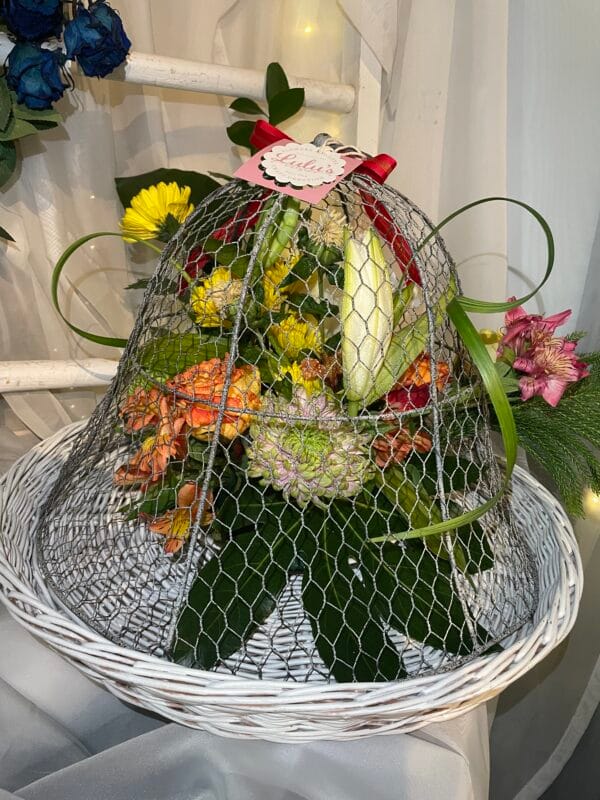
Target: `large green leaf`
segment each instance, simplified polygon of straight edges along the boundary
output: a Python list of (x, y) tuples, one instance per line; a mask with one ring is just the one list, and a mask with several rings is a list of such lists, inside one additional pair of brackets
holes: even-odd
[(191, 171), (167, 168), (161, 168), (135, 176), (114, 178), (118, 195), (123, 207), (129, 206), (132, 198), (142, 190), (162, 182), (168, 183), (173, 182), (177, 183), (180, 187), (189, 186), (191, 190), (190, 202), (197, 205), (221, 185), (216, 181), (207, 175)]
[(386, 544), (381, 547), (371, 544), (365, 545), (361, 552), (361, 568), (364, 568), (367, 583), (372, 582), (374, 606), (383, 622), (406, 636), (429, 646), (455, 654), (469, 654), (473, 648), (473, 641), (466, 623), (463, 610), (452, 581), (451, 569), (447, 562), (437, 558), (419, 543), (409, 542), (403, 546)]
[(171, 332), (155, 337), (141, 347), (138, 358), (140, 364), (149, 374), (158, 379), (164, 379), (169, 378), (198, 363), (216, 357), (223, 358), (228, 350), (228, 344), (225, 340), (215, 337), (209, 337), (202, 334), (190, 332), (182, 334)]
[(305, 96), (305, 92), (303, 88), (293, 88), (278, 93), (271, 98), (269, 102), (269, 122), (273, 125), (277, 125), (295, 115), (303, 107)]
[(4, 131), (8, 125), (12, 115), (12, 108), (13, 106), (11, 94), (9, 90), (4, 76), (0, 76), (0, 131)]
[(6, 184), (11, 177), (16, 167), (16, 151), (14, 143), (15, 142), (10, 141), (6, 142), (0, 142), (0, 187)]
[(266, 95), (269, 106), (272, 99), (278, 94), (289, 89), (289, 84), (285, 73), (280, 64), (276, 62), (273, 62), (268, 65), (266, 73)]
[(178, 620), (176, 641), (172, 654), (175, 660), (188, 666), (210, 669), (242, 648), (249, 637), (274, 609), (278, 597), (284, 588), (297, 555), (297, 542), (305, 531), (302, 514), (279, 495), (272, 493), (267, 504), (263, 496), (264, 491), (248, 483), (237, 499), (229, 495), (218, 507), (219, 524), (232, 536), (222, 550), (200, 569), (188, 595), (186, 606)]
[(318, 542), (318, 549), (304, 573), (303, 584), (303, 606), (310, 620), (316, 647), (325, 664), (338, 682), (367, 681), (387, 681), (399, 679), (406, 674), (399, 654), (380, 623), (371, 613), (371, 600), (367, 588), (353, 569), (349, 560), (351, 555), (339, 526), (329, 516), (324, 516)]

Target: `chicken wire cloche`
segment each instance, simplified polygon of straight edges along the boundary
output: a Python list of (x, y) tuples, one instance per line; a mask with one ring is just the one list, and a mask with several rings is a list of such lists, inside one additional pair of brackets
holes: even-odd
[[(37, 563), (54, 598), (85, 625), (119, 645), (191, 667), (249, 677), (299, 682), (391, 681), (446, 671), (493, 649), (532, 618), (537, 601), (536, 565), (524, 537), (515, 524), (491, 444), (486, 392), (478, 372), (448, 316), (447, 307), (460, 290), (453, 260), (425, 215), (399, 193), (354, 170), (316, 204), (236, 179), (210, 195), (191, 215), (165, 249), (147, 292), (112, 386), (76, 442), (44, 506), (37, 532)], [(467, 514), (485, 504), (484, 515)]]

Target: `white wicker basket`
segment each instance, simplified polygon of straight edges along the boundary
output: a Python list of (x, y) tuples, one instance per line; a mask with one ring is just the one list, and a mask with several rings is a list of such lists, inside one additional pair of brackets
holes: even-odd
[(326, 739), (346, 740), (379, 734), (411, 731), (431, 722), (452, 718), (496, 695), (543, 658), (566, 636), (574, 624), (582, 589), (582, 568), (571, 525), (556, 500), (528, 474), (517, 468), (513, 484), (513, 511), (516, 519), (536, 556), (539, 578), (539, 601), (533, 622), (505, 640), (502, 652), (491, 654), (444, 673), (390, 683), (298, 683), (257, 679), (184, 668), (153, 656), (126, 649), (103, 638), (63, 611), (45, 588), (36, 564), (33, 544), (36, 516), (81, 425), (76, 423), (47, 440), (20, 459), (0, 481), (0, 595), (13, 616), (32, 633), (118, 697), (184, 725), (226, 736), (287, 742)]

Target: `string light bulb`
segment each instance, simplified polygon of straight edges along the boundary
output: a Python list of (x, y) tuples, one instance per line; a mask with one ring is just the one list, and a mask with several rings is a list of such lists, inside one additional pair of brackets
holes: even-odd
[(595, 493), (589, 488), (585, 490), (583, 497), (583, 505), (586, 517), (588, 519), (600, 520), (600, 494)]
[(306, 24), (303, 30), (304, 34), (310, 35), (313, 31), (313, 26), (309, 23), (310, 24)]

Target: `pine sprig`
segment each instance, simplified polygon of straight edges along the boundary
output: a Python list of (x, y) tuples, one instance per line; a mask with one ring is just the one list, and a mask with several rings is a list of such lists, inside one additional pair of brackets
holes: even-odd
[(531, 458), (535, 460), (554, 480), (567, 510), (574, 515), (583, 516), (582, 493), (587, 486), (600, 493), (600, 462), (597, 452), (600, 448), (600, 353), (581, 355), (581, 360), (590, 365), (590, 376), (571, 386), (565, 393), (558, 406), (554, 409), (538, 396), (513, 408), (520, 444)]

